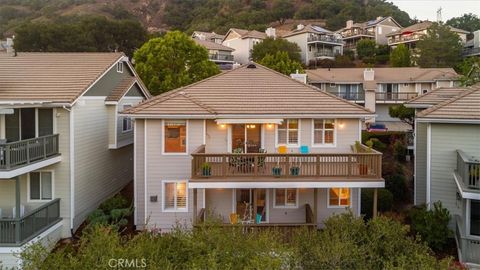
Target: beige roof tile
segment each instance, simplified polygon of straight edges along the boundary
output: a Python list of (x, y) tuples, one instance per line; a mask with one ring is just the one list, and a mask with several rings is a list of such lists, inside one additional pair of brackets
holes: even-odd
[(309, 24), (300, 29), (295, 29), (291, 31), (284, 35), (283, 36), (283, 37), (287, 37), (296, 35), (304, 33), (308, 33), (327, 34), (333, 34), (333, 32), (324, 28), (324, 27)]
[(246, 65), (241, 67), (206, 79), (182, 88), (168, 92), (127, 110), (126, 113), (136, 115), (193, 115), (200, 114), (214, 117), (219, 116), (240, 115), (244, 116), (255, 115), (343, 115), (362, 117), (373, 114), (365, 108), (319, 90), (314, 87), (304, 84), (263, 66), (255, 64), (256, 68), (250, 68)]
[(121, 53), (18, 53), (15, 57), (5, 54), (0, 54), (0, 101), (4, 102), (7, 101), (35, 101), (65, 103), (71, 103), (85, 91), (109, 68), (125, 54)]
[(450, 119), (461, 120), (480, 120), (480, 88), (473, 88), (475, 89), (466, 90), (461, 94), (448, 100), (442, 102), (436, 105), (417, 114), (418, 118)]
[(267, 37), (266, 33), (260, 32), (256, 30), (249, 30), (234, 28), (229, 29), (232, 31), (234, 31), (240, 35), (242, 39), (245, 38), (252, 38), (263, 39), (267, 38)]
[(450, 99), (457, 96), (465, 91), (469, 90), (469, 88), (459, 87), (443, 87), (430, 91), (411, 100), (404, 104), (418, 105), (416, 106), (422, 105), (428, 107), (435, 105)]
[(128, 77), (130, 78), (126, 78), (120, 82), (120, 84), (111, 92), (109, 96), (106, 97), (105, 101), (118, 101), (126, 94), (128, 90), (130, 90), (134, 83), (138, 82), (137, 81), (135, 77)]

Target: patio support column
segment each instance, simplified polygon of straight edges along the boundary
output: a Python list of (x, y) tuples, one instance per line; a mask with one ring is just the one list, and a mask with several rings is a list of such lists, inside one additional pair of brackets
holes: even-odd
[(194, 188), (193, 191), (193, 224), (196, 225), (198, 221), (197, 218), (197, 211), (198, 199), (197, 188)]
[(373, 217), (376, 217), (377, 215), (377, 205), (378, 193), (378, 189), (376, 188), (374, 189), (373, 204)]
[(21, 200), (20, 183), (20, 179), (17, 175), (17, 177), (15, 177), (15, 195), (15, 220), (16, 218), (15, 225), (15, 242), (18, 243), (20, 242), (20, 218), (21, 208), (20, 210)]
[(318, 203), (318, 189), (316, 188), (314, 188), (314, 197), (313, 210), (314, 224), (318, 223), (317, 222), (317, 217), (318, 205), (317, 207)]

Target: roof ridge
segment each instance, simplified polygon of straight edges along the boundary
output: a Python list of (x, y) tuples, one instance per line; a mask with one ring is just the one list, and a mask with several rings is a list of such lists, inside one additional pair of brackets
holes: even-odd
[(433, 106), (425, 110), (420, 112), (417, 116), (420, 117), (424, 117), (429, 114), (443, 107), (452, 103), (480, 90), (480, 88), (474, 88), (470, 89), (465, 91), (465, 92), (458, 95), (440, 103)]
[(188, 94), (189, 93), (183, 92), (178, 93), (181, 95), (182, 95), (197, 105), (210, 112), (211, 113), (216, 114), (217, 112), (213, 109), (199, 101)]

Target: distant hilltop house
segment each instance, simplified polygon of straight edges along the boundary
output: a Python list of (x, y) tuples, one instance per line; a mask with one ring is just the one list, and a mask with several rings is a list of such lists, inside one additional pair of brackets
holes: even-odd
[[(388, 45), (393, 48), (394, 48), (400, 44), (404, 44), (411, 49), (415, 49), (418, 41), (420, 40), (422, 36), (427, 35), (428, 28), (432, 26), (435, 23), (430, 21), (425, 21), (403, 28), (399, 29), (399, 30), (392, 33), (387, 34), (388, 40)], [(467, 39), (467, 35), (470, 32), (449, 26), (450, 30), (455, 33), (458, 34), (464, 45)]]
[(208, 32), (198, 31), (194, 31), (192, 35), (192, 38), (199, 40), (202, 40), (212, 42), (219, 44), (222, 44), (222, 42), (225, 36), (214, 32)]
[(361, 40), (366, 39), (374, 40), (377, 44), (386, 45), (388, 42), (387, 34), (397, 31), (403, 27), (391, 17), (377, 17), (376, 19), (372, 20), (366, 22), (356, 23), (352, 20), (348, 20), (345, 27), (337, 31), (335, 31), (341, 35), (344, 42), (344, 49), (347, 49), (355, 51), (357, 43)]
[(227, 70), (232, 69), (234, 62), (235, 64), (235, 59), (233, 53), (235, 49), (228, 47), (217, 42), (209, 41), (213, 39), (204, 40), (206, 39), (193, 38), (193, 39), (197, 44), (202, 46), (208, 50), (209, 58), (210, 60), (218, 65), (221, 70)]
[(299, 24), (296, 29), (291, 31), (282, 36), (283, 38), (298, 45), (301, 51), (301, 59), (303, 63), (308, 66), (318, 60), (325, 59), (334, 59), (336, 55), (342, 55), (344, 43), (340, 34), (336, 33), (319, 26), (310, 24), (306, 25)]
[(231, 28), (226, 34), (221, 44), (234, 49), (233, 54), (235, 61), (241, 64), (248, 64), (251, 60), (251, 51), (253, 50), (253, 46), (259, 43), (268, 37), (276, 37), (275, 28), (267, 28), (266, 32), (261, 32), (254, 30), (247, 30), (235, 28)]
[(471, 56), (480, 56), (480, 30), (476, 30), (478, 31), (473, 32), (473, 39), (468, 40), (465, 44), (464, 49), (463, 55), (466, 57)]

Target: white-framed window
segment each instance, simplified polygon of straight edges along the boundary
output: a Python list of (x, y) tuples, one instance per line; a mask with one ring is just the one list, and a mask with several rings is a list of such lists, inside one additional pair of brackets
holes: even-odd
[(468, 216), (469, 214), (469, 225), (468, 223), (469, 231), (469, 235), (477, 237), (480, 237), (480, 200), (470, 200), (469, 211)]
[(312, 146), (335, 146), (336, 142), (336, 123), (335, 119), (312, 119), (313, 132), (312, 139), (313, 139)]
[(118, 73), (123, 73), (123, 62), (118, 62), (116, 68)]
[(53, 171), (35, 171), (28, 174), (28, 202), (35, 201), (51, 201), (54, 197), (54, 175)]
[[(122, 118), (122, 132), (128, 132), (132, 130), (133, 129), (132, 122), (131, 118), (126, 116)], [(130, 104), (124, 104), (123, 107), (122, 111), (127, 109), (133, 106)]]
[(292, 188), (286, 188), (284, 189), (274, 189), (274, 207), (277, 208), (298, 208), (298, 189)]
[(300, 134), (299, 136), (300, 126), (299, 119), (285, 119), (282, 124), (277, 126), (276, 139), (277, 146), (280, 145), (293, 146), (297, 146), (301, 143), (299, 142)]
[(331, 208), (340, 208), (349, 207), (351, 204), (351, 190), (348, 188), (331, 188), (328, 190), (328, 194), (327, 198), (328, 202), (328, 207)]
[(162, 208), (164, 212), (188, 212), (188, 195), (187, 180), (163, 180), (162, 183)]
[(187, 120), (164, 120), (163, 131), (164, 136), (163, 141), (163, 153), (170, 154), (187, 154)]

